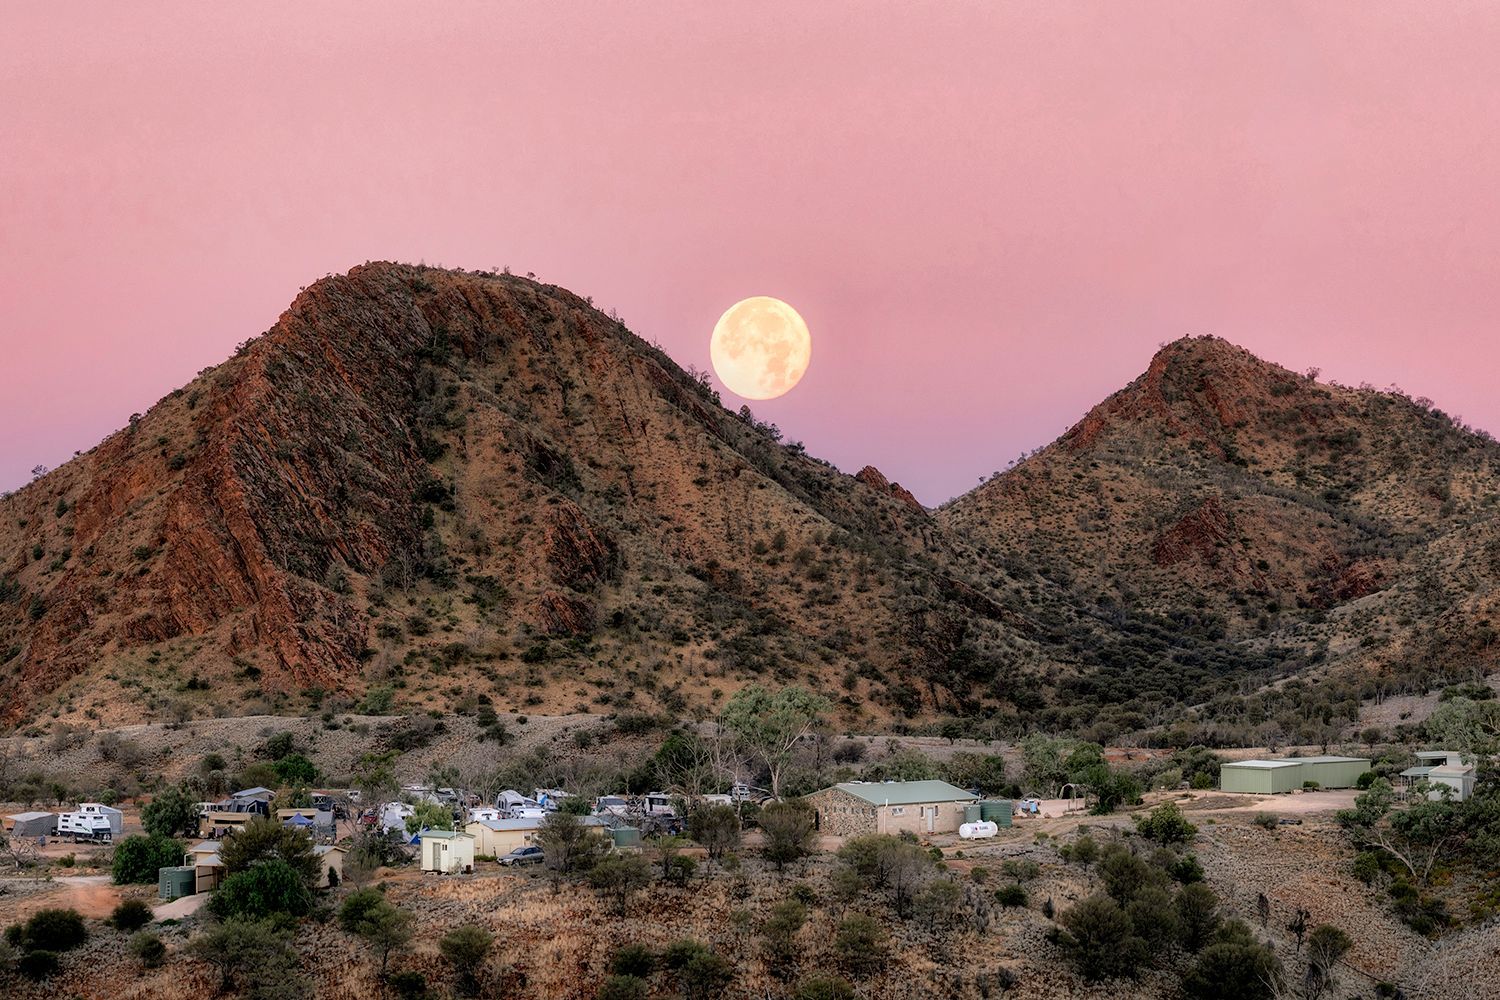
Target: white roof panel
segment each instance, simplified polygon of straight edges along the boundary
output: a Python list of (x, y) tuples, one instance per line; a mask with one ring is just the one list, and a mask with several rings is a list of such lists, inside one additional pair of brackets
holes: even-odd
[(1237, 767), (1257, 769), (1269, 769), (1298, 766), (1305, 762), (1304, 760), (1255, 760), (1228, 762), (1224, 763), (1221, 767)]

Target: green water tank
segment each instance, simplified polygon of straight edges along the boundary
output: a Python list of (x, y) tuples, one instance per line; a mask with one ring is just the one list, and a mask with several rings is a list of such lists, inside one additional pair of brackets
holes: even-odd
[(1013, 803), (1009, 800), (986, 800), (979, 803), (981, 821), (995, 822), (1001, 828), (1012, 826)]
[(641, 843), (641, 834), (639, 829), (631, 827), (619, 827), (612, 830), (613, 845), (618, 848), (631, 847), (639, 847)]
[(159, 869), (159, 898), (166, 900), (172, 900), (195, 893), (195, 869), (189, 865), (185, 867), (165, 867)]
[(973, 823), (981, 821), (982, 817), (982, 804), (977, 802), (964, 805), (964, 823)]

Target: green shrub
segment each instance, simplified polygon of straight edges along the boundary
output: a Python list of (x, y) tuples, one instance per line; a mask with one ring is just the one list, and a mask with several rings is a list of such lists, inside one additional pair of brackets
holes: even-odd
[(685, 1000), (706, 1000), (719, 994), (733, 980), (733, 966), (725, 959), (700, 942), (686, 939), (670, 943), (663, 952), (662, 964), (674, 973)]
[(995, 895), (996, 902), (1005, 907), (1023, 907), (1027, 905), (1028, 899), (1028, 894), (1025, 888), (1016, 882), (997, 889)]
[(1180, 924), (1182, 946), (1189, 951), (1197, 952), (1207, 943), (1219, 926), (1218, 899), (1211, 889), (1201, 883), (1184, 886), (1177, 896), (1176, 903)]
[(1354, 859), (1352, 867), (1354, 876), (1366, 885), (1371, 885), (1381, 871), (1381, 865), (1379, 857), (1373, 852), (1365, 851), (1358, 854)]
[(818, 974), (801, 981), (794, 996), (794, 1000), (854, 1000), (856, 995), (852, 986), (847, 980), (834, 975)]
[(170, 838), (184, 831), (192, 830), (197, 822), (197, 808), (194, 799), (178, 786), (170, 786), (157, 793), (141, 810), (142, 824), (149, 834), (163, 838)]
[(885, 965), (886, 958), (885, 934), (873, 918), (863, 914), (853, 914), (841, 921), (835, 933), (834, 952), (841, 966), (852, 975), (859, 977), (871, 975)]
[(663, 859), (664, 879), (680, 886), (686, 885), (697, 869), (697, 861), (692, 857), (683, 855), (669, 856)]
[(292, 753), (274, 762), (273, 767), (280, 782), (286, 785), (309, 785), (316, 781), (318, 773), (314, 765), (304, 755)]
[(1096, 895), (1082, 901), (1061, 915), (1062, 928), (1057, 940), (1080, 975), (1091, 981), (1122, 977), (1133, 977), (1148, 958), (1145, 942), (1135, 935), (1132, 920), (1115, 900), (1106, 895)]
[(213, 966), (218, 972), (217, 992), (221, 994), (237, 988), (244, 990), (247, 996), (254, 997), (260, 984), (275, 985), (275, 997), (311, 995), (311, 984), (300, 974), (300, 958), (291, 943), (291, 931), (281, 920), (271, 919), (256, 921), (233, 917), (223, 923), (213, 927), (189, 940), (186, 951), (195, 958)]
[(179, 865), (183, 855), (181, 844), (171, 838), (153, 835), (146, 836), (136, 835), (124, 839), (115, 847), (112, 871), (113, 881), (117, 884), (153, 884), (157, 882), (160, 868)]
[(323, 867), (313, 849), (313, 843), (305, 832), (288, 827), (267, 818), (256, 818), (220, 844), (219, 855), (227, 874), (232, 876), (266, 862), (279, 861), (291, 867), (309, 891), (319, 883)]
[(1040, 866), (1034, 861), (1023, 859), (1009, 859), (1002, 864), (1002, 870), (1005, 876), (1016, 882), (1024, 882), (1037, 878), (1040, 873)]
[(87, 929), (80, 914), (74, 909), (50, 908), (36, 912), (22, 926), (20, 945), (28, 951), (44, 951), (63, 952), (79, 946), (88, 939)]
[(1159, 806), (1146, 817), (1137, 816), (1134, 821), (1138, 831), (1144, 836), (1165, 846), (1190, 842), (1197, 833), (1197, 827), (1184, 817), (1179, 807), (1174, 803), (1168, 802)]
[(646, 978), (654, 972), (656, 965), (656, 957), (648, 947), (640, 944), (627, 944), (616, 951), (611, 959), (609, 968), (612, 973), (623, 976)]
[(166, 946), (158, 935), (149, 931), (142, 931), (131, 938), (130, 947), (132, 954), (147, 967), (155, 967), (161, 965), (166, 955)]
[(378, 888), (365, 888), (354, 892), (345, 898), (338, 912), (337, 920), (341, 929), (348, 933), (357, 933), (360, 924), (369, 913), (386, 904), (385, 894)]
[(1188, 853), (1172, 864), (1169, 871), (1174, 880), (1182, 884), (1191, 884), (1203, 881), (1205, 874), (1203, 867), (1195, 855)]
[(479, 989), (479, 972), (488, 956), (493, 944), (493, 936), (481, 927), (472, 924), (457, 927), (445, 934), (439, 941), (439, 950), (452, 966), (459, 979), (462, 992), (466, 995), (476, 995)]
[(646, 980), (635, 975), (623, 974), (613, 974), (605, 979), (598, 994), (598, 1000), (646, 1000), (650, 994), (650, 989)]
[(404, 970), (393, 974), (388, 978), (388, 985), (399, 1000), (426, 1000), (428, 994), (426, 977), (420, 972), (413, 970)]
[(237, 916), (255, 920), (279, 914), (302, 916), (310, 911), (311, 895), (297, 870), (284, 861), (277, 859), (258, 863), (247, 869), (228, 876), (209, 900), (209, 910), (223, 921)]
[(114, 910), (108, 921), (117, 930), (128, 933), (136, 931), (152, 922), (154, 915), (150, 906), (140, 899), (129, 899), (121, 902)]
[(60, 964), (58, 953), (48, 950), (35, 950), (24, 953), (17, 961), (16, 970), (28, 978), (35, 980), (43, 980), (48, 978), (58, 971)]
[(1272, 984), (1276, 981), (1280, 966), (1273, 951), (1255, 940), (1243, 923), (1235, 921), (1222, 928), (1201, 952), (1182, 980), (1183, 993), (1193, 1000), (1273, 1000)]

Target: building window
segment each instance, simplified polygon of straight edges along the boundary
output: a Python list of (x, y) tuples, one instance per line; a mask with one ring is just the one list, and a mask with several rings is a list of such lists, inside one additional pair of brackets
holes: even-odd
[(890, 815), (895, 816), (899, 816), (904, 815), (905, 812), (904, 807), (891, 807), (890, 811)]

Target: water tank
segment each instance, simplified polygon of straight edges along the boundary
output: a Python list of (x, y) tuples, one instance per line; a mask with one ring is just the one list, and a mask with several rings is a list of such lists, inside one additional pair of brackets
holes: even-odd
[(1011, 823), (1013, 806), (1011, 800), (987, 800), (980, 802), (981, 820), (987, 822), (993, 822), (1002, 827), (1011, 827)]
[(970, 840), (993, 837), (997, 835), (998, 829), (996, 823), (980, 821), (961, 824), (959, 831), (960, 839)]
[(611, 830), (614, 846), (618, 848), (629, 847), (639, 847), (641, 843), (641, 834), (638, 828), (621, 826)]
[(968, 823), (974, 823), (979, 822), (983, 819), (981, 806), (980, 803), (971, 803), (964, 806), (964, 817), (963, 822)]
[(189, 865), (184, 867), (164, 867), (159, 869), (159, 898), (166, 900), (173, 900), (184, 896), (193, 895), (195, 891), (195, 869)]

